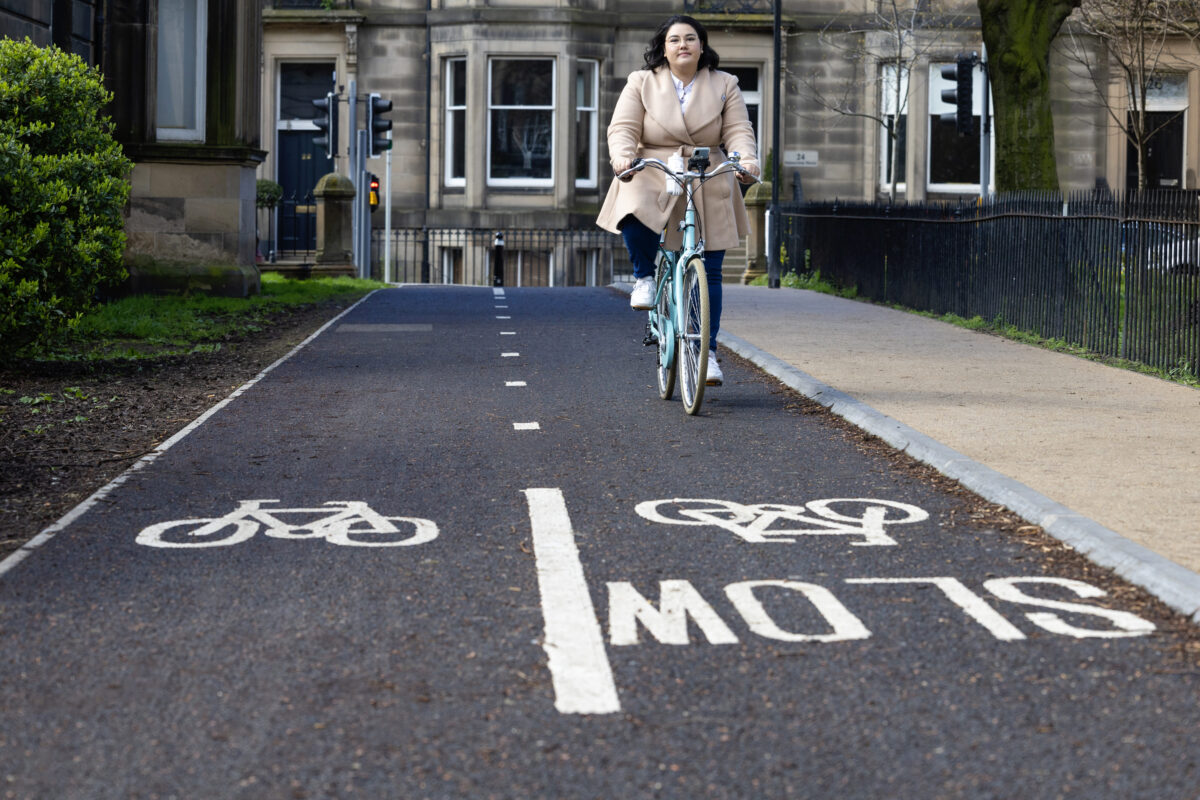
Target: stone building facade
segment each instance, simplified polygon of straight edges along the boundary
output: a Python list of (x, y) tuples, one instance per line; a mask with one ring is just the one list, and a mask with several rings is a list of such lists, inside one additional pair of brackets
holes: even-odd
[[(307, 118), (284, 116), (276, 100), (305, 64), (321, 64), (328, 83), (344, 88), (354, 78), (361, 94), (376, 91), (394, 101), (393, 197), (396, 222), (438, 220), (484, 225), (512, 214), (535, 214), (541, 225), (584, 225), (609, 182), (603, 130), (626, 75), (640, 66), (642, 50), (655, 25), (669, 14), (687, 11), (705, 23), (724, 67), (735, 70), (754, 101), (763, 153), (771, 146), (772, 9), (766, 0), (632, 3), (616, 0), (340, 0), (328, 11), (316, 0), (268, 0), (264, 9), (263, 132), (271, 152), (261, 172), (273, 178), (287, 171), (270, 139), (305, 127)], [(886, 32), (868, 32), (876, 18), (876, 0), (784, 0), (782, 197), (791, 198), (798, 183), (805, 198), (869, 198), (885, 196), (890, 188), (889, 136), (877, 119), (894, 113), (885, 88), (894, 78), (886, 65)], [(978, 193), (977, 148), (965, 155), (937, 118), (948, 109), (940, 90), (953, 87), (939, 72), (958, 52), (983, 50), (974, 2), (952, 2), (941, 10), (952, 25), (917, 32), (912, 49), (920, 52), (902, 80), (908, 89), (898, 195), (912, 200)], [(1054, 60), (1054, 92), (1061, 182), (1066, 189), (1091, 188), (1101, 178), (1116, 190), (1125, 186), (1126, 152), (1091, 84), (1073, 73), (1061, 53)], [(1200, 148), (1188, 145), (1200, 132), (1195, 120), (1198, 79), (1196, 49), (1182, 44), (1172, 66), (1186, 87), (1169, 102), (1185, 102), (1179, 156), (1180, 188), (1194, 188)], [(849, 97), (853, 116), (836, 113), (827, 100)], [(500, 132), (524, 139), (500, 143)]]
[(256, 174), (266, 154), (260, 149), (259, 79), (262, 27), (258, 0), (30, 0), (0, 10), (0, 35), (68, 49), (101, 69), (114, 99), (108, 111), (114, 123), (114, 134), (135, 164), (126, 227), (128, 260), (134, 289), (191, 288), (240, 295), (257, 289), (255, 189)]

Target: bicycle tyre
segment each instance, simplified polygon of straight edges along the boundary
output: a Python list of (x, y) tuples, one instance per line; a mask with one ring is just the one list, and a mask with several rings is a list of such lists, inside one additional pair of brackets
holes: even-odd
[[(147, 527), (140, 532), (136, 538), (136, 544), (160, 548), (203, 548), (235, 545), (250, 539), (259, 530), (259, 523), (252, 519), (235, 520), (217, 529), (222, 535), (197, 540), (189, 537), (194, 536), (196, 531), (215, 521), (215, 518), (195, 518), (158, 523)], [(192, 528), (189, 530), (175, 533), (172, 537), (166, 533), (174, 528)]]
[(678, 335), (676, 350), (682, 400), (687, 413), (692, 416), (699, 412), (703, 399), (707, 375), (707, 365), (709, 349), (710, 313), (707, 279), (703, 261), (698, 257), (693, 257), (687, 263), (682, 275), (683, 283), (681, 321), (683, 326)]
[[(657, 312), (657, 327), (656, 334), (657, 338), (656, 369), (657, 385), (660, 398), (664, 400), (672, 399), (676, 382), (678, 360), (674, 334), (671, 323), (671, 285), (667, 281), (658, 299)], [(657, 282), (662, 285), (661, 273), (671, 267), (667, 256), (660, 256), (656, 278)]]
[[(403, 523), (412, 525), (413, 531), (407, 538), (388, 540), (381, 538), (395, 534), (373, 530), (351, 530), (353, 523), (338, 527), (325, 537), (327, 542), (340, 546), (373, 547), (413, 546), (430, 542), (437, 538), (439, 531), (437, 526), (433, 521), (421, 518), (399, 517), (385, 517), (389, 523)], [(352, 538), (356, 536), (369, 536), (367, 535), (382, 537), (376, 541)]]

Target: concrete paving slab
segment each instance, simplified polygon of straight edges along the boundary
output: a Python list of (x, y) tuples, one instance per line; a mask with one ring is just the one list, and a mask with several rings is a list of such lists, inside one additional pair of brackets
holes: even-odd
[(1151, 377), (1026, 345), (892, 309), (801, 290), (726, 286), (722, 329), (874, 409), (1189, 570), (1200, 571), (1200, 391)]

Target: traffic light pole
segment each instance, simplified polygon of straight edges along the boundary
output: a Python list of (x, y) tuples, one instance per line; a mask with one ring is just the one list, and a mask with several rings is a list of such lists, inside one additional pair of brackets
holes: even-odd
[(391, 187), (392, 155), (390, 143), (392, 138), (392, 132), (388, 131), (389, 146), (386, 151), (385, 156), (384, 212), (385, 216), (385, 226), (383, 252), (383, 281), (395, 280), (392, 274), (391, 247)]
[(980, 139), (979, 145), (980, 151), (980, 197), (986, 199), (989, 194), (989, 188), (991, 168), (991, 145), (990, 89), (987, 61), (986, 45), (981, 50), (981, 56), (979, 64), (982, 71), (982, 84), (981, 99), (982, 103)]

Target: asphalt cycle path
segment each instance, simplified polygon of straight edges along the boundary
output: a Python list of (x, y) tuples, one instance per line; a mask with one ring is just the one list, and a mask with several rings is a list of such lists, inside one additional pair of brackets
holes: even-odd
[(856, 441), (822, 415), (796, 412), (796, 398), (732, 358), (697, 418), (654, 395), (653, 349), (641, 346), (641, 318), (608, 289), (397, 288), (371, 295), (0, 577), (0, 798), (152, 798), (1060, 797), (1191, 797), (1200, 783), (1195, 630), (1164, 624), (1127, 590), (1069, 574), (973, 514), (975, 504)]

